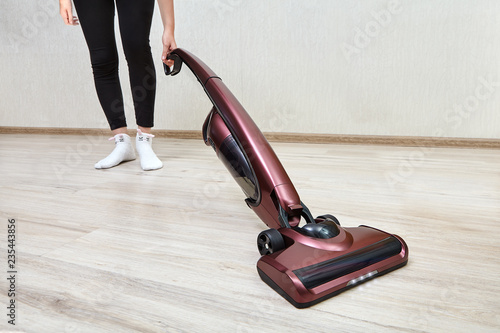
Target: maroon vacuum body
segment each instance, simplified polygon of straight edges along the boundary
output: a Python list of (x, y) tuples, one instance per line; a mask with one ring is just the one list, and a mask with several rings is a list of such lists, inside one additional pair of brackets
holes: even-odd
[(261, 257), (256, 265), (260, 278), (296, 307), (301, 308), (310, 306), (365, 281), (405, 265), (408, 259), (408, 247), (400, 237), (366, 226), (343, 228), (333, 215), (324, 215), (314, 218), (299, 196), (278, 158), (257, 126), (242, 106), (221, 80), (210, 68), (194, 55), (182, 49), (176, 49), (168, 57), (174, 61), (173, 70), (165, 65), (165, 75), (178, 75), (183, 62), (191, 69), (214, 105), (203, 125), (203, 138), (206, 144), (211, 146), (246, 195), (246, 203), (269, 228), (258, 235), (257, 244)]

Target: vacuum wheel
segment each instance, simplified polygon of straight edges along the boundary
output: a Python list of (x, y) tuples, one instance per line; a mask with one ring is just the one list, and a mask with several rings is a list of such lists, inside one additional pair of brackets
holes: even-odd
[(323, 220), (329, 219), (333, 220), (336, 224), (340, 226), (340, 223), (336, 217), (330, 214), (324, 214), (326, 215), (321, 215), (316, 218), (319, 219), (325, 219)]
[(266, 255), (274, 253), (279, 251), (285, 248), (285, 243), (283, 237), (279, 231), (275, 229), (269, 229), (261, 232), (258, 236), (257, 241), (258, 249), (261, 255)]

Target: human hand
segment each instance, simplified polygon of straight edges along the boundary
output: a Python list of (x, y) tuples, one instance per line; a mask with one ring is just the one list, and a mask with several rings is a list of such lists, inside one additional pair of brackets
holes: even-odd
[(71, 0), (60, 0), (60, 14), (63, 19), (63, 20), (66, 25), (70, 25), (75, 26), (79, 24), (78, 18), (75, 16), (73, 16), (72, 8), (72, 4)]
[(170, 52), (177, 48), (173, 32), (168, 30), (165, 30), (162, 37), (163, 50), (162, 55), (162, 61), (170, 67), (173, 66), (174, 62), (173, 60), (167, 60), (167, 57)]

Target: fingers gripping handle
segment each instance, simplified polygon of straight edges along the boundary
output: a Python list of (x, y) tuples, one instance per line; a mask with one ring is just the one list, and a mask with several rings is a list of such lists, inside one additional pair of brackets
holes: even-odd
[(180, 57), (176, 54), (170, 54), (167, 56), (167, 60), (173, 60), (174, 62), (173, 68), (170, 68), (167, 64), (163, 63), (164, 71), (165, 75), (169, 75), (173, 76), (177, 75), (180, 71), (182, 66), (182, 61)]

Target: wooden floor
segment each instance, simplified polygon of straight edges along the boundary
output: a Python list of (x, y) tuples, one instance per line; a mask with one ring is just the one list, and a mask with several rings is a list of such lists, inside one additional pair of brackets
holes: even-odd
[[(199, 140), (155, 139), (154, 146), (165, 167), (159, 171), (143, 172), (137, 159), (109, 170), (94, 170), (93, 165), (114, 147), (103, 137), (60, 135), (33, 135), (1, 134), (0, 140), (0, 283), (0, 331), (13, 330), (28, 332), (373, 332), (500, 332), (500, 150), (277, 143), (272, 144), (304, 201), (315, 215), (334, 213), (345, 226), (370, 225), (404, 237), (410, 249), (408, 266), (368, 282), (308, 309), (297, 310), (259, 279), (255, 266), (259, 257), (255, 238), (265, 226), (244, 203), (244, 195), (212, 151)], [(16, 327), (7, 323), (7, 222), (14, 217), (17, 227)]]

